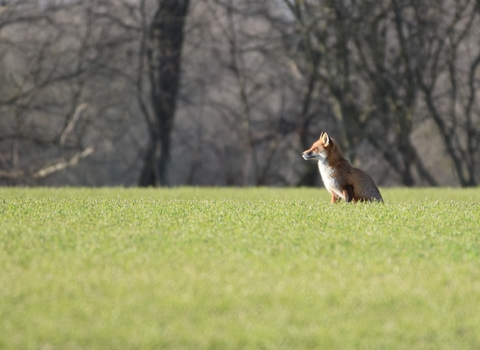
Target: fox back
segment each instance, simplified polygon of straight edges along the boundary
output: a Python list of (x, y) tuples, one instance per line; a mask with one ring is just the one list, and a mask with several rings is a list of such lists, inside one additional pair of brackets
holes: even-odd
[(311, 148), (303, 152), (302, 155), (305, 160), (314, 160), (318, 161), (318, 166), (324, 185), (331, 195), (331, 202), (335, 203), (341, 199), (345, 199), (347, 203), (353, 201), (384, 201), (377, 186), (371, 177), (363, 171), (352, 166), (344, 157), (337, 143), (326, 132), (322, 132), (318, 141), (313, 144)]

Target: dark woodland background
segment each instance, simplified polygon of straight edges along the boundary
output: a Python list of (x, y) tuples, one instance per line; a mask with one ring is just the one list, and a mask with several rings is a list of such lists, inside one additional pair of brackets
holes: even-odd
[(471, 0), (81, 0), (2, 0), (0, 6), (0, 186), (175, 186), (179, 185), (236, 186), (309, 186), (321, 184), (316, 165), (303, 160), (299, 154), (326, 130), (341, 144), (347, 159), (370, 174), (381, 186), (477, 186), (480, 179), (480, 72), (480, 2)]

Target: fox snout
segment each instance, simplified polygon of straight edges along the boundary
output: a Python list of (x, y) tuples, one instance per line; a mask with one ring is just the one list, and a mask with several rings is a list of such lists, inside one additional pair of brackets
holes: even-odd
[(302, 157), (306, 160), (310, 160), (314, 158), (316, 158), (312, 155), (312, 151), (305, 151), (301, 153)]

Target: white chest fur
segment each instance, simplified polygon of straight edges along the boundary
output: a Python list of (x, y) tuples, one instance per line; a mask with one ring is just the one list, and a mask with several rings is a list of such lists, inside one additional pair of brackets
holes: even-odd
[(342, 192), (339, 184), (336, 178), (333, 177), (334, 169), (328, 165), (327, 159), (323, 158), (318, 161), (318, 167), (324, 184), (327, 190), (331, 193), (335, 193), (339, 198), (346, 199)]

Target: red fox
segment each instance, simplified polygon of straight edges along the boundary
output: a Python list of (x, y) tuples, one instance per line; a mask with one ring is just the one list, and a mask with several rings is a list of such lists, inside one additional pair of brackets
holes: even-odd
[(313, 144), (311, 148), (303, 152), (302, 155), (305, 160), (317, 160), (319, 169), (324, 185), (331, 195), (331, 203), (335, 203), (343, 198), (348, 203), (352, 201), (374, 201), (383, 202), (383, 199), (377, 186), (371, 177), (363, 171), (352, 166), (344, 157), (338, 145), (326, 132), (322, 132), (318, 141)]

